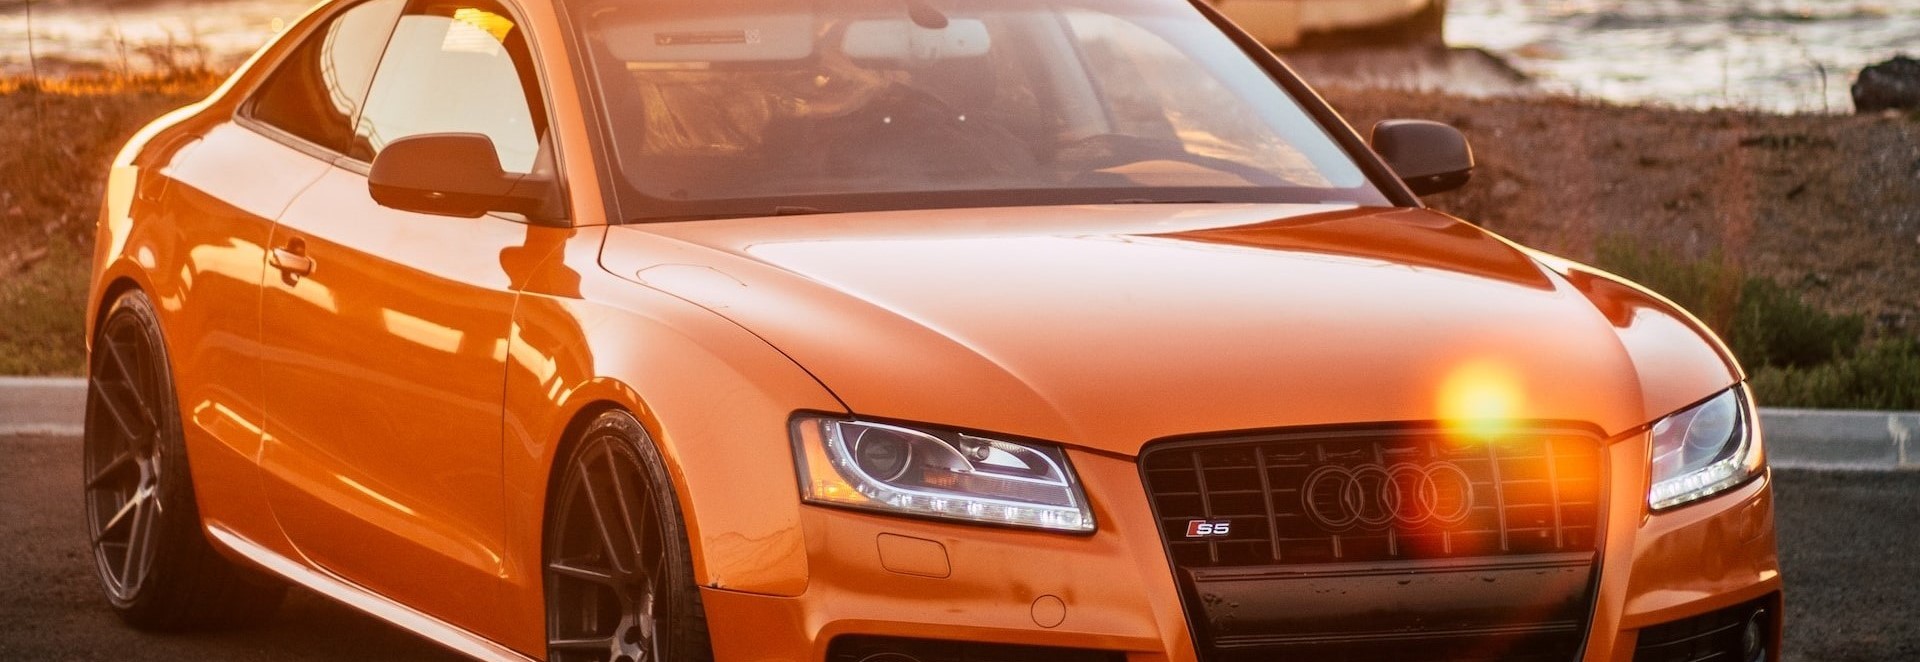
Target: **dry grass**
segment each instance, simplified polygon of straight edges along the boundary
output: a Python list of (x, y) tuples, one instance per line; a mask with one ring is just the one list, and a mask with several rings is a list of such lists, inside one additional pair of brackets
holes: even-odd
[(220, 83), (215, 75), (192, 71), (150, 76), (96, 76), (68, 78), (40, 84), (24, 80), (0, 80), (0, 219), (0, 374), (79, 374), (83, 368), (82, 315), (92, 234), (108, 168), (119, 146), (151, 119), (203, 97)]

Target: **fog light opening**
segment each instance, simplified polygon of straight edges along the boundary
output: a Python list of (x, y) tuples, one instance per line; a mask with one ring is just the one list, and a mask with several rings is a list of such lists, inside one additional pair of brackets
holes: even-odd
[(1761, 662), (1765, 660), (1765, 625), (1767, 617), (1767, 610), (1761, 609), (1754, 612), (1747, 621), (1743, 629), (1742, 638), (1742, 657), (1749, 662)]

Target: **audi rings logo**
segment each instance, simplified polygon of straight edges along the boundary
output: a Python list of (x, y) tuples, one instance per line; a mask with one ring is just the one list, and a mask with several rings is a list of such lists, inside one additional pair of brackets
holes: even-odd
[(1305, 511), (1316, 524), (1330, 531), (1345, 530), (1352, 527), (1381, 528), (1395, 523), (1407, 526), (1439, 525), (1446, 526), (1456, 525), (1467, 519), (1473, 506), (1472, 482), (1467, 473), (1456, 465), (1446, 462), (1435, 462), (1424, 465), (1402, 463), (1389, 467), (1376, 464), (1352, 466), (1325, 466), (1309, 474), (1301, 489)]

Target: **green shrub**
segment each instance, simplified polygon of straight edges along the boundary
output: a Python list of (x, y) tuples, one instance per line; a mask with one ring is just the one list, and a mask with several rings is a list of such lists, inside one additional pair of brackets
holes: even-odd
[(1776, 407), (1887, 410), (1920, 410), (1920, 340), (1904, 339), (1883, 341), (1856, 352), (1853, 356), (1806, 368), (1765, 367), (1754, 371), (1751, 382), (1757, 403), (1763, 406)]
[(1595, 265), (1649, 287), (1700, 317), (1722, 337), (1750, 373), (1757, 400), (1764, 406), (1875, 409), (1920, 409), (1920, 340), (1887, 340), (1862, 349), (1866, 326), (1864, 315), (1830, 313), (1807, 303), (1797, 292), (1768, 279), (1742, 278), (1717, 260), (1686, 261), (1664, 251), (1640, 249), (1627, 240), (1616, 238), (1600, 242)]
[(1770, 280), (1748, 279), (1741, 289), (1738, 310), (1727, 338), (1729, 345), (1745, 365), (1790, 368), (1803, 368), (1821, 365), (1850, 354), (1859, 346), (1865, 329), (1865, 321), (1862, 315), (1834, 315), (1807, 304), (1794, 292)]
[(89, 281), (87, 262), (61, 243), (56, 243), (48, 257), (22, 272), (0, 281), (0, 375), (77, 375), (83, 372), (85, 351), (84, 346), (85, 302)]

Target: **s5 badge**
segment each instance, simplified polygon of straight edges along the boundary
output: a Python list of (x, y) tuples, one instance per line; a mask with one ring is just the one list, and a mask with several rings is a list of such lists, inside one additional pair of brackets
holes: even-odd
[(1231, 520), (1189, 520), (1187, 527), (1187, 538), (1223, 537), (1229, 535)]

